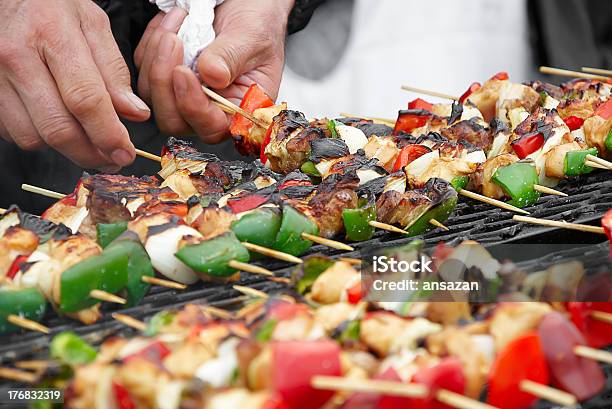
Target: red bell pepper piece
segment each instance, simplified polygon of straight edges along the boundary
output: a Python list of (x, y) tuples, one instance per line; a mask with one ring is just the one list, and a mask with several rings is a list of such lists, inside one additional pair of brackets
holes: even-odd
[(308, 180), (288, 180), (280, 185), (278, 189), (280, 191), (286, 188), (294, 186), (312, 186), (312, 182)]
[(612, 99), (609, 99), (609, 100), (602, 104), (595, 110), (594, 115), (599, 116), (605, 120), (612, 118)]
[(570, 130), (571, 131), (577, 130), (577, 129), (581, 128), (584, 122), (585, 121), (581, 118), (574, 116), (570, 116), (566, 118), (565, 117), (564, 121)]
[(502, 72), (498, 72), (498, 73), (491, 77), (491, 80), (495, 79), (496, 80), (501, 80), (499, 81), (507, 80), (509, 79), (509, 75), (507, 72), (503, 71)]
[(279, 396), (275, 394), (270, 397), (267, 398), (263, 404), (260, 409), (291, 409), (280, 396)]
[(586, 344), (586, 340), (574, 325), (558, 312), (553, 312), (544, 316), (539, 325), (538, 332), (547, 361), (553, 383), (562, 389), (574, 395), (581, 401), (594, 396), (600, 392), (604, 385), (605, 381), (604, 373), (596, 361), (578, 356), (573, 352), (576, 346)]
[(266, 319), (274, 319), (277, 321), (282, 321), (292, 319), (296, 316), (302, 314), (310, 312), (306, 305), (299, 303), (294, 303), (286, 301), (278, 301), (269, 308), (266, 315)]
[(420, 98), (418, 98), (408, 103), (408, 109), (414, 109), (423, 110), (427, 111), (432, 112), (433, 108), (432, 104)]
[(357, 282), (352, 286), (346, 290), (347, 292), (347, 299), (349, 303), (354, 304), (358, 304), (361, 300), (363, 297), (363, 292), (361, 280)]
[(466, 380), (461, 363), (457, 358), (451, 357), (442, 359), (439, 363), (432, 366), (422, 368), (412, 377), (411, 382), (425, 385), (428, 389), (428, 393), (426, 397), (421, 399), (390, 396), (383, 396), (379, 403), (378, 409), (399, 409), (403, 408), (420, 409), (451, 409), (452, 407), (436, 400), (436, 395), (439, 389), (445, 389), (460, 394), (464, 394), (466, 384)]
[(601, 348), (612, 344), (612, 324), (596, 319), (590, 314), (594, 311), (599, 311), (612, 313), (612, 302), (568, 302), (567, 307), (572, 321), (581, 332), (590, 346), (594, 348)]
[[(245, 94), (239, 107), (248, 112), (253, 113), (257, 109), (269, 107), (273, 105), (274, 101), (265, 93), (263, 89), (256, 84), (252, 84)], [(245, 137), (248, 136), (249, 131), (253, 124), (251, 121), (239, 114), (235, 114), (231, 120), (230, 129), (230, 133), (235, 136), (241, 135)]]
[(136, 406), (128, 390), (122, 385), (112, 381), (112, 389), (116, 404), (118, 409), (136, 409)]
[(292, 409), (316, 409), (321, 407), (334, 395), (334, 391), (319, 390), (312, 387), (311, 382), (312, 377), (318, 375), (341, 376), (340, 349), (339, 344), (329, 340), (320, 341), (291, 341), (273, 342), (272, 347), (272, 357), (273, 367), (272, 382), (275, 390), (288, 405)]
[(536, 333), (530, 332), (511, 341), (499, 352), (491, 368), (489, 384), (488, 404), (506, 409), (524, 409), (531, 408), (533, 404), (538, 398), (521, 390), (520, 385), (523, 380), (528, 380), (546, 385), (550, 381), (546, 361), (539, 338)]
[(260, 149), (260, 161), (265, 165), (268, 159), (266, 155), (265, 154), (265, 150), (268, 144), (270, 143), (271, 139), (271, 135), (273, 128), (273, 124), (271, 124), (268, 128), (265, 136)]
[(255, 194), (251, 194), (243, 197), (228, 200), (227, 204), (230, 208), (234, 214), (254, 209), (267, 202), (269, 198), (259, 195)]
[(423, 145), (408, 145), (403, 147), (398, 155), (393, 168), (393, 173), (401, 169), (413, 161), (425, 154), (431, 152), (431, 149)]
[(164, 358), (171, 353), (170, 349), (161, 341), (153, 341), (143, 349), (137, 352), (127, 356), (122, 359), (124, 363), (134, 359), (139, 358), (144, 359), (155, 364), (161, 364)]
[(22, 264), (27, 261), (28, 257), (28, 256), (24, 255), (20, 255), (15, 258), (10, 267), (7, 273), (7, 277), (10, 279), (14, 279), (14, 278), (20, 270)]
[(472, 94), (481, 88), (482, 86), (479, 82), (475, 82), (470, 85), (470, 86), (461, 96), (459, 99), (459, 103), (464, 104), (464, 103), (471, 95)]
[(515, 153), (520, 159), (524, 159), (529, 155), (539, 150), (543, 146), (545, 141), (544, 136), (540, 133), (537, 134), (524, 136), (515, 141), (511, 144)]
[(604, 215), (601, 220), (601, 224), (604, 229), (606, 235), (611, 245), (610, 248), (610, 258), (612, 258), (612, 210), (608, 210)]
[(394, 130), (394, 135), (396, 135), (403, 131), (404, 132), (409, 133), (418, 128), (424, 126), (427, 122), (432, 116), (432, 114), (426, 111), (422, 110), (409, 110), (405, 111), (400, 111), (396, 123)]

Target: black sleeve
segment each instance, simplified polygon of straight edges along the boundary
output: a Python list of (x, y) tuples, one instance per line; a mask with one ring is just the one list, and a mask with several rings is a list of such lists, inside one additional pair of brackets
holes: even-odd
[(301, 30), (307, 25), (317, 7), (327, 0), (296, 0), (294, 7), (289, 17), (288, 24), (288, 34), (292, 34)]

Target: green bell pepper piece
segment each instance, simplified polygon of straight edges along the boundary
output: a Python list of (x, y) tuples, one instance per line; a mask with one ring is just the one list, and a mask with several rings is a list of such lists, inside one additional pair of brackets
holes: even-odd
[(534, 185), (539, 183), (538, 175), (534, 165), (526, 162), (517, 162), (504, 167), (498, 168), (492, 177), (492, 181), (501, 186), (505, 194), (512, 198), (507, 203), (522, 208), (536, 203), (541, 194), (534, 189)]
[(431, 208), (421, 216), (415, 222), (405, 229), (407, 232), (407, 236), (417, 236), (435, 228), (429, 221), (434, 219), (442, 223), (448, 218), (455, 208), (458, 199), (456, 195), (445, 200), (441, 203)]
[(311, 161), (307, 161), (301, 165), (300, 170), (304, 173), (310, 176), (317, 177), (321, 177), (321, 175), (315, 166), (315, 164)]
[(281, 217), (279, 213), (273, 209), (262, 208), (244, 215), (240, 219), (233, 222), (231, 228), (238, 239), (242, 242), (247, 242), (266, 247), (271, 247), (274, 243), (281, 224)]
[(312, 245), (311, 241), (302, 238), (302, 233), (308, 233), (314, 235), (318, 235), (318, 227), (316, 223), (290, 206), (286, 205), (283, 208), (283, 214), (280, 228), (275, 241), (273, 248), (295, 256), (299, 256), (309, 249)]
[(585, 165), (586, 157), (587, 155), (591, 155), (596, 156), (598, 152), (597, 148), (590, 148), (590, 149), (575, 151), (571, 151), (567, 152), (564, 161), (564, 174), (567, 176), (578, 176), (584, 174), (590, 173), (594, 170), (593, 168)]
[(99, 301), (89, 296), (90, 292), (96, 289), (115, 294), (124, 289), (128, 282), (128, 275), (130, 248), (122, 246), (110, 246), (99, 255), (88, 258), (71, 267), (62, 273), (60, 281), (61, 288), (59, 310), (67, 313), (77, 312), (97, 304)]
[(93, 347), (73, 332), (62, 332), (53, 338), (50, 345), (50, 354), (51, 358), (59, 361), (65, 364), (72, 366), (89, 363), (96, 359), (97, 352)]
[(10, 323), (7, 319), (9, 315), (14, 315), (29, 319), (37, 322), (41, 320), (46, 312), (47, 302), (44, 296), (35, 288), (28, 288), (16, 290), (5, 288), (0, 288), (0, 334), (6, 334), (16, 332), (21, 328)]
[(612, 129), (611, 129), (608, 134), (606, 138), (604, 143), (608, 151), (612, 151)]
[(360, 338), (360, 320), (353, 320), (345, 324), (346, 326), (343, 331), (339, 335), (338, 340), (341, 344), (353, 342), (358, 342)]
[(329, 268), (334, 265), (335, 261), (327, 257), (321, 256), (311, 256), (305, 258), (303, 264), (299, 265), (294, 271), (292, 275), (292, 280), (297, 292), (302, 295), (308, 292), (318, 277)]
[(327, 121), (327, 129), (330, 131), (332, 139), (333, 138), (339, 138), (339, 136), (336, 127), (338, 125), (343, 125), (342, 123), (336, 120), (332, 119)]
[(465, 188), (469, 181), (469, 177), (467, 176), (457, 176), (453, 178), (451, 182), (451, 186), (457, 191), (459, 191)]
[(199, 274), (218, 277), (228, 277), (238, 271), (227, 264), (233, 260), (243, 262), (249, 262), (249, 252), (236, 237), (236, 235), (231, 231), (224, 234), (197, 244), (185, 246), (176, 253), (176, 257), (193, 270)]
[(170, 325), (173, 321), (176, 315), (176, 313), (168, 311), (160, 311), (153, 316), (148, 323), (147, 327), (144, 332), (144, 335), (151, 337), (157, 335), (163, 327)]
[(97, 234), (97, 240), (101, 247), (105, 248), (118, 237), (122, 234), (127, 230), (127, 222), (123, 221), (123, 222), (112, 223), (106, 224), (101, 223), (96, 226)]
[(375, 221), (377, 216), (375, 203), (363, 198), (359, 200), (358, 208), (354, 209), (343, 209), (342, 214), (347, 239), (351, 241), (363, 241), (368, 240), (373, 236), (375, 228), (369, 225), (369, 221)]
[(271, 339), (277, 324), (277, 319), (272, 318), (262, 324), (256, 334), (255, 339), (259, 342), (269, 342)]

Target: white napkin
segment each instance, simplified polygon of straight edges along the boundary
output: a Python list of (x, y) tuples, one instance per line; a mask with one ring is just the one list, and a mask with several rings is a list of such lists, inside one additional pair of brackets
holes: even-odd
[(194, 68), (197, 57), (201, 51), (211, 43), (215, 38), (215, 33), (213, 28), (214, 12), (215, 7), (221, 4), (225, 0), (148, 0), (152, 3), (155, 3), (161, 11), (167, 12), (174, 7), (181, 7), (188, 13), (177, 35), (183, 43), (184, 49), (184, 64), (190, 67)]

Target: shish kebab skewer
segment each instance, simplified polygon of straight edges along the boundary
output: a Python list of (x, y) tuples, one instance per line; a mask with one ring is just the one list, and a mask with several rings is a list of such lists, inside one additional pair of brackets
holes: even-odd
[(581, 70), (588, 73), (603, 75), (610, 77), (612, 77), (612, 70), (601, 69), (597, 68), (586, 67), (582, 67)]

